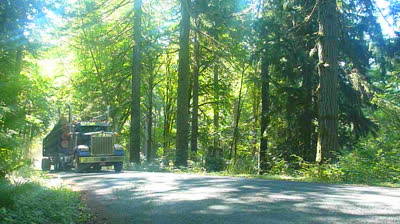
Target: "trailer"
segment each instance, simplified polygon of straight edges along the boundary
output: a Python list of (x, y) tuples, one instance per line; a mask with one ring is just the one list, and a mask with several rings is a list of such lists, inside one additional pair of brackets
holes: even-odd
[(59, 120), (51, 131), (43, 140), (43, 149), (42, 170), (50, 172), (52, 165), (55, 171), (68, 170), (74, 168), (76, 172), (93, 171), (100, 171), (103, 166), (113, 166), (116, 172), (121, 172), (123, 167), (124, 155), (123, 147), (116, 142), (117, 133), (109, 131), (110, 127), (108, 120), (109, 107), (107, 111), (106, 121), (90, 121), (72, 122), (72, 109), (69, 105), (69, 116), (68, 120), (61, 116)]

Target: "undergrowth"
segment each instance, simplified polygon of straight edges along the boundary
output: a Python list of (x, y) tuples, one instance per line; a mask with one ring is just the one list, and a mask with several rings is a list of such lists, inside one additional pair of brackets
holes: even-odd
[(316, 182), (346, 184), (362, 184), (378, 186), (383, 186), (400, 187), (400, 151), (395, 147), (384, 148), (377, 150), (378, 147), (371, 143), (368, 145), (365, 144), (352, 151), (343, 153), (337, 156), (337, 162), (328, 162), (321, 164), (305, 161), (300, 157), (292, 154), (290, 162), (280, 159), (271, 160), (269, 164), (269, 170), (261, 175), (258, 174), (258, 168), (254, 165), (256, 162), (254, 157), (246, 157), (240, 158), (236, 161), (222, 164), (223, 160), (207, 160), (195, 162), (188, 160), (188, 167), (174, 167), (172, 163), (161, 163), (162, 159), (156, 160), (151, 165), (135, 166), (131, 164), (127, 164), (127, 170), (158, 172), (191, 173), (207, 175), (230, 176), (267, 179), (280, 180), (286, 180)]
[(14, 224), (49, 223), (59, 223), (63, 224), (78, 223), (85, 223), (89, 218), (85, 208), (81, 203), (79, 193), (71, 191), (71, 190), (61, 186), (57, 187), (47, 187), (39, 182), (32, 182), (32, 180), (16, 182), (2, 179), (0, 182), (0, 223)]

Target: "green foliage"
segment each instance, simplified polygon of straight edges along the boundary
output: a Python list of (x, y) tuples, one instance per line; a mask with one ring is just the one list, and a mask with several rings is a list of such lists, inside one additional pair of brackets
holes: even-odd
[(0, 179), (4, 179), (6, 175), (23, 167), (26, 166), (30, 165), (30, 161), (28, 160), (24, 160), (21, 151), (14, 149), (10, 149), (0, 148)]
[(358, 183), (382, 183), (386, 182), (393, 183), (400, 183), (400, 153), (399, 149), (394, 149), (387, 151), (381, 150), (383, 149), (378, 149), (373, 146), (365, 146), (364, 148), (360, 148), (353, 151), (341, 157), (340, 158), (340, 169), (343, 174), (343, 180), (347, 182)]
[[(386, 133), (384, 138), (366, 138), (353, 149), (338, 156), (338, 162), (334, 163), (328, 162), (321, 164), (306, 162), (300, 157), (293, 155), (295, 159), (290, 163), (284, 160), (279, 160), (273, 163), (269, 173), (273, 175), (285, 175), (301, 177), (309, 180), (329, 182), (340, 183), (356, 183), (367, 184), (390, 183), (400, 183), (400, 152), (398, 145), (399, 138), (397, 134), (392, 134)], [(384, 142), (383, 139), (390, 140)]]
[(276, 159), (272, 159), (270, 165), (270, 169), (268, 170), (268, 174), (273, 175), (290, 175), (291, 173), (289, 167), (289, 163), (286, 161), (280, 158), (274, 158)]
[[(10, 90), (5, 87), (5, 89), (13, 92), (8, 95), (9, 97), (0, 98), (0, 105), (6, 105), (0, 109), (0, 178), (13, 171), (21, 167), (30, 164), (24, 159), (27, 153), (29, 147), (32, 142), (33, 138), (40, 134), (50, 124), (51, 116), (53, 111), (48, 100), (50, 94), (49, 85), (49, 80), (43, 78), (39, 75), (37, 70), (32, 70), (31, 65), (27, 65), (16, 80), (10, 79), (18, 86), (18, 90)], [(15, 102), (8, 101), (10, 97), (15, 97)]]
[(52, 111), (49, 101), (51, 93), (49, 84), (50, 80), (44, 77), (40, 74), (37, 57), (42, 51), (39, 42), (40, 36), (38, 31), (45, 26), (46, 18), (43, 13), (52, 6), (53, 1), (14, 0), (16, 1), (0, 1), (0, 50), (1, 54), (0, 59), (0, 165), (0, 178), (21, 167), (30, 164), (24, 158), (34, 137), (41, 133), (49, 125)]
[(13, 138), (13, 135), (5, 133), (2, 131), (0, 131), (0, 180), (5, 178), (6, 175), (22, 167), (30, 164), (30, 162), (26, 160), (23, 159), (23, 155), (22, 150), (20, 150), (16, 149), (20, 141), (16, 140), (18, 139)]
[(80, 212), (82, 206), (80, 205), (79, 194), (70, 190), (63, 188), (47, 188), (35, 183), (10, 184), (3, 181), (0, 185), (0, 222), (3, 223), (77, 223), (84, 220), (80, 220), (81, 213)]
[(344, 171), (340, 169), (337, 164), (330, 164), (329, 161), (322, 164), (313, 163), (305, 162), (300, 163), (300, 168), (297, 172), (296, 170), (296, 175), (312, 180), (317, 181), (331, 182), (335, 183), (339, 183), (343, 181), (343, 173)]
[(221, 171), (223, 170), (225, 166), (225, 162), (223, 158), (218, 156), (207, 155), (205, 158), (205, 168), (207, 172), (216, 172)]
[[(340, 158), (339, 163), (344, 175), (343, 177), (345, 181), (366, 183), (377, 182), (381, 182), (400, 183), (400, 149), (399, 145), (400, 137), (400, 121), (398, 117), (400, 110), (391, 103), (382, 103), (386, 101), (381, 101), (380, 104), (381, 109), (374, 114), (374, 116), (380, 123), (380, 129), (375, 138), (372, 136), (363, 139), (356, 145), (355, 149), (344, 153)], [(391, 94), (387, 94), (384, 98), (392, 98)]]
[(226, 170), (228, 174), (234, 175), (239, 174), (257, 174), (258, 172), (257, 161), (255, 157), (251, 155), (245, 155), (247, 156), (239, 155), (240, 156), (236, 158), (236, 162), (235, 160), (231, 161), (228, 161), (224, 163), (225, 170)]

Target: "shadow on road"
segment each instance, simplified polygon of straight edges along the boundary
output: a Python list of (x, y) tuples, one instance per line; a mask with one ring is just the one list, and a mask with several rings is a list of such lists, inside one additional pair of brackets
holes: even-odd
[(85, 187), (87, 191), (91, 193), (91, 200), (101, 206), (103, 215), (109, 217), (109, 222), (128, 223), (400, 223), (400, 193), (394, 189), (374, 187), (357, 187), (345, 185), (337, 185), (248, 179), (236, 178), (169, 174), (171, 173), (153, 173), (131, 172), (116, 174), (112, 172), (86, 173), (85, 174), (63, 173), (62, 178), (70, 180)]

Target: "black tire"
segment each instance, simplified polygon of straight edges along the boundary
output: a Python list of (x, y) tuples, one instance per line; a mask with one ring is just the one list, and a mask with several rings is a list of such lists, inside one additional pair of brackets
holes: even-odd
[(84, 172), (86, 169), (86, 168), (85, 164), (79, 163), (77, 163), (75, 167), (75, 172), (80, 173)]
[(71, 171), (72, 167), (70, 166), (64, 166), (63, 171)]
[(41, 167), (43, 171), (50, 171), (51, 167), (51, 163), (50, 159), (47, 158), (43, 158), (42, 160)]
[(114, 163), (114, 168), (115, 172), (119, 173), (120, 172), (122, 171), (123, 166), (123, 162), (116, 162), (118, 163)]
[(79, 163), (79, 157), (77, 156), (75, 156), (74, 161), (75, 172), (77, 173), (81, 173), (85, 171), (86, 165), (81, 163)]
[(54, 165), (53, 163), (54, 167), (54, 170), (57, 171), (61, 171), (63, 166), (62, 167), (62, 163), (59, 157), (57, 155), (54, 160)]
[(96, 172), (100, 172), (102, 167), (100, 164), (94, 164), (93, 167), (93, 171)]

